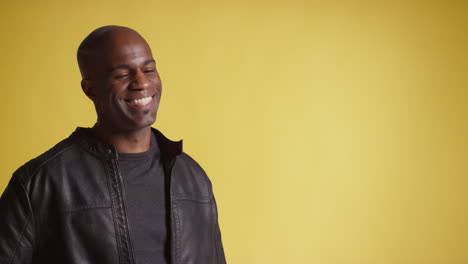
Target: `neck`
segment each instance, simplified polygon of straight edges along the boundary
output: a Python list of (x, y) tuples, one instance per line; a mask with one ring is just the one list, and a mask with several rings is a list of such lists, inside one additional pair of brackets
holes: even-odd
[(111, 145), (114, 145), (118, 152), (125, 153), (139, 153), (148, 151), (150, 147), (151, 132), (151, 128), (150, 126), (137, 130), (127, 131), (121, 132), (117, 131), (113, 131), (102, 126), (96, 125), (92, 128), (96, 137), (97, 137), (104, 142)]

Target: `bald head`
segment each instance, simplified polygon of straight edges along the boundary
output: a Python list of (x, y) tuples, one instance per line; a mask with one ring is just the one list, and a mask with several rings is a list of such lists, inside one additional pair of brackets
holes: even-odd
[(143, 37), (137, 32), (131, 28), (120, 26), (111, 25), (109, 26), (104, 26), (96, 29), (85, 38), (80, 45), (77, 51), (77, 59), (81, 74), (83, 79), (91, 79), (93, 74), (96, 71), (95, 66), (99, 65), (99, 61), (104, 59), (110, 55), (117, 48), (122, 47), (130, 42), (142, 42), (150, 49)]

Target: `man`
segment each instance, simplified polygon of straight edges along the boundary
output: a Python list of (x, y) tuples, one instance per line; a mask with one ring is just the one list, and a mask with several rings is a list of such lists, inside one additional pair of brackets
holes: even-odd
[(97, 29), (87, 36), (78, 49), (78, 61), (83, 79), (81, 85), (84, 92), (94, 103), (97, 115), (97, 122), (93, 128), (79, 128), (70, 136), (45, 153), (25, 164), (15, 172), (0, 200), (0, 263), (113, 263), (197, 263), (202, 264), (225, 263), (224, 255), (217, 217), (217, 210), (209, 179), (199, 165), (182, 151), (181, 142), (170, 141), (150, 126), (155, 122), (161, 94), (161, 82), (150, 48), (144, 39), (135, 30), (118, 26), (105, 26)]

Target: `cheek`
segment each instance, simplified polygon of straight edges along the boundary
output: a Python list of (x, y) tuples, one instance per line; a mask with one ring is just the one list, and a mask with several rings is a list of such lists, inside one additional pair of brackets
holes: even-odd
[(158, 103), (159, 103), (160, 100), (162, 95), (162, 88), (160, 84), (158, 87), (157, 85), (157, 90), (156, 95)]
[(101, 95), (99, 94), (98, 94), (95, 99), (94, 101), (95, 109), (96, 107), (96, 112), (99, 114), (104, 112), (104, 108), (103, 99)]
[(159, 103), (161, 99), (161, 94), (162, 96), (161, 90), (158, 90), (155, 97), (156, 97), (157, 102)]
[(162, 83), (160, 77), (159, 79), (159, 75), (157, 75), (150, 78), (150, 79), (153, 86), (157, 88), (155, 89), (160, 93), (161, 93), (162, 87)]
[(108, 93), (106, 94), (100, 94), (95, 103), (96, 108), (97, 112), (103, 114), (116, 111), (115, 110), (115, 109), (120, 107), (119, 104), (120, 103), (118, 97), (113, 93)]

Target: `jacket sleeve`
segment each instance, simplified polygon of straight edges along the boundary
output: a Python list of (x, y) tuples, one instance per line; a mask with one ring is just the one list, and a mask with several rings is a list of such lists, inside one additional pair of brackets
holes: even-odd
[(32, 263), (33, 231), (32, 214), (28, 196), (24, 188), (18, 181), (18, 175), (14, 175), (0, 198), (0, 263), (5, 264), (19, 264)]
[(216, 238), (217, 242), (216, 245), (217, 249), (218, 263), (221, 264), (226, 264), (226, 261), (225, 256), (221, 239), (221, 235), (219, 226), (217, 223)]
[(217, 255), (218, 261), (216, 261), (220, 264), (226, 264), (226, 260), (222, 243), (221, 233), (220, 230), (218, 218), (218, 212), (217, 208), (216, 201), (214, 200), (216, 212), (216, 228), (215, 232), (216, 248)]

